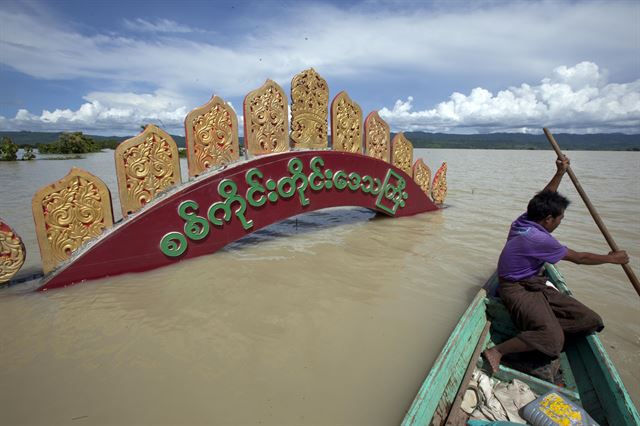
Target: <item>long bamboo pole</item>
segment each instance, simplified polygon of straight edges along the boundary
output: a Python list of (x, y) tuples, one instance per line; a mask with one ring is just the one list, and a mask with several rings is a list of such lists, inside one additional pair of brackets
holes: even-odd
[[(576, 176), (569, 165), (567, 172), (584, 202), (590, 213), (607, 242), (613, 251), (618, 251), (619, 249), (616, 243), (606, 227), (600, 216), (595, 209), (586, 193), (583, 189)], [(628, 263), (621, 266), (638, 294), (640, 297), (640, 284), (635, 274)], [(551, 133), (547, 128), (542, 128), (546, 136), (559, 158), (562, 158), (563, 154), (559, 146)]]

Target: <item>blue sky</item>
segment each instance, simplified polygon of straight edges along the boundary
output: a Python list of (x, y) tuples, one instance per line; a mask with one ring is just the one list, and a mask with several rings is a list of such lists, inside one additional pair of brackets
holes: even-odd
[(175, 134), (183, 134), (184, 115), (216, 94), (233, 104), (241, 121), (243, 96), (271, 77), (288, 92), (292, 76), (312, 66), (328, 81), (331, 98), (344, 89), (367, 113), (377, 109), (394, 131), (422, 130), (454, 133), (539, 132), (543, 126), (575, 133), (611, 132), (640, 133), (640, 1), (597, 2), (405, 1), (198, 1), (26, 1), (4, 0), (0, 4), (0, 130), (27, 130), (42, 131), (81, 130), (92, 134), (129, 135), (137, 133), (142, 123), (156, 123)]

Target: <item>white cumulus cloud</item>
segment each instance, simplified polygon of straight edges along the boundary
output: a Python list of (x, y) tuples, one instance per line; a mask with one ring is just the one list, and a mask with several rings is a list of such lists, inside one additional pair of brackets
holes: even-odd
[(183, 133), (182, 127), (188, 111), (184, 101), (170, 93), (157, 92), (152, 94), (139, 94), (127, 92), (122, 93), (114, 92), (91, 92), (83, 98), (88, 102), (83, 103), (77, 110), (66, 109), (44, 110), (40, 115), (36, 115), (24, 109), (20, 109), (14, 118), (10, 119), (0, 116), (0, 128), (7, 130), (58, 131), (75, 131), (80, 130), (111, 135), (128, 135), (137, 133), (141, 125), (152, 123), (157, 124), (169, 131)]
[[(455, 92), (447, 99), (428, 109), (414, 110), (414, 97), (410, 96), (404, 100), (397, 100), (392, 108), (383, 107), (378, 113), (391, 125), (393, 131), (418, 131), (460, 133), (514, 132), (540, 132), (542, 127), (549, 127), (556, 131), (575, 133), (617, 132), (640, 133), (640, 79), (627, 83), (608, 83), (607, 72), (591, 62), (583, 62), (573, 66), (561, 66), (554, 69), (550, 77), (545, 78), (537, 85), (523, 84), (505, 89), (495, 93), (480, 87), (474, 88), (467, 94)], [(174, 92), (159, 90), (153, 93), (111, 92), (92, 92), (84, 96), (85, 103), (75, 110), (64, 108), (43, 111), (38, 115), (21, 108), (13, 118), (0, 117), (0, 128), (5, 130), (82, 131), (114, 135), (127, 135), (136, 133), (142, 124), (155, 123), (173, 133), (182, 134), (185, 115), (196, 106)], [(240, 130), (244, 121), (240, 111), (236, 111)]]
[(607, 132), (619, 132), (636, 133), (640, 131), (640, 80), (624, 83), (607, 83), (607, 72), (600, 69), (596, 63), (582, 62), (572, 67), (561, 66), (554, 69), (551, 76), (543, 79), (538, 85), (522, 84), (516, 87), (510, 87), (495, 94), (481, 87), (474, 88), (468, 95), (456, 92), (451, 95), (447, 101), (440, 102), (434, 108), (417, 111), (413, 108), (414, 98), (410, 96), (405, 100), (398, 100), (391, 109), (385, 107), (380, 110), (380, 115), (397, 131), (462, 132), (466, 133), (540, 131), (542, 127), (551, 127), (557, 131), (584, 133)]

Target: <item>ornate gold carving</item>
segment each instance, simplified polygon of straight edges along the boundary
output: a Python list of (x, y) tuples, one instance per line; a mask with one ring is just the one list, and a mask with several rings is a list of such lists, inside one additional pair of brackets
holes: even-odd
[(44, 273), (48, 273), (63, 261), (69, 258), (74, 251), (84, 243), (101, 234), (103, 230), (113, 225), (113, 217), (110, 194), (108, 188), (100, 179), (81, 169), (72, 168), (68, 174), (62, 179), (37, 191), (32, 202), (32, 207), (43, 266)]
[(369, 114), (365, 120), (364, 129), (365, 127), (365, 154), (385, 161), (390, 163), (390, 129), (387, 123), (383, 119), (379, 117), (378, 113), (374, 111)]
[(413, 166), (413, 177), (414, 181), (418, 184), (424, 193), (428, 196), (431, 194), (431, 172), (430, 168), (426, 165), (422, 159), (418, 159)]
[(125, 218), (130, 214), (138, 210), (161, 192), (176, 184), (181, 183), (179, 158), (177, 146), (171, 136), (155, 125), (148, 125), (140, 134), (119, 144), (115, 151), (116, 170), (122, 213)]
[(294, 148), (311, 148), (315, 149), (326, 148), (328, 143), (327, 137), (328, 121), (327, 123), (329, 91), (326, 81), (312, 68), (300, 73), (293, 78), (291, 84), (292, 113), (291, 122), (291, 138)]
[(189, 176), (197, 176), (210, 167), (227, 164), (237, 161), (239, 157), (238, 127), (236, 114), (229, 104), (216, 95), (208, 103), (190, 112), (185, 119), (187, 155), (189, 170)]
[(446, 179), (447, 165), (445, 161), (441, 166), (435, 174), (432, 187), (432, 198), (436, 204), (443, 204), (447, 194), (447, 184)]
[(26, 256), (26, 251), (23, 243), (20, 237), (0, 218), (0, 284), (6, 283), (17, 273), (24, 263)]
[(244, 100), (244, 114), (245, 146), (249, 155), (259, 155), (287, 151), (289, 146), (288, 141), (288, 105), (286, 96), (282, 88), (275, 81), (267, 80), (264, 85), (248, 94)]
[(332, 146), (334, 151), (343, 151), (355, 153), (362, 153), (362, 135), (363, 131), (362, 118), (362, 111), (358, 104), (351, 100), (347, 93), (343, 91), (338, 94), (331, 103), (331, 124)]
[(392, 147), (392, 164), (402, 170), (409, 175), (411, 175), (412, 169), (411, 171), (413, 160), (413, 144), (406, 138), (402, 132), (395, 135), (391, 145)]

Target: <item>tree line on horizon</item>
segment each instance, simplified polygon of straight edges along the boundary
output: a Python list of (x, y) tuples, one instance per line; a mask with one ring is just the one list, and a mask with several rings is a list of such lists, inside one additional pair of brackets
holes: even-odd
[[(551, 149), (544, 135), (505, 133), (475, 134), (455, 134), (418, 132), (404, 132), (405, 136), (410, 140), (415, 148), (474, 149), (509, 149), (542, 150)], [(55, 154), (78, 154), (92, 152), (97, 152), (103, 149), (114, 149), (119, 143), (131, 137), (86, 135), (81, 132), (22, 132), (0, 132), (0, 137), (7, 137), (13, 140), (20, 148), (35, 147), (40, 153)], [(596, 134), (566, 134), (558, 133), (555, 137), (565, 150), (601, 150), (640, 151), (640, 135), (630, 135), (618, 133)], [(185, 140), (183, 136), (172, 135), (179, 148), (186, 148)], [(239, 137), (240, 145), (244, 146), (244, 137)], [(331, 135), (328, 142), (331, 143)], [(396, 134), (392, 133), (391, 138)]]

